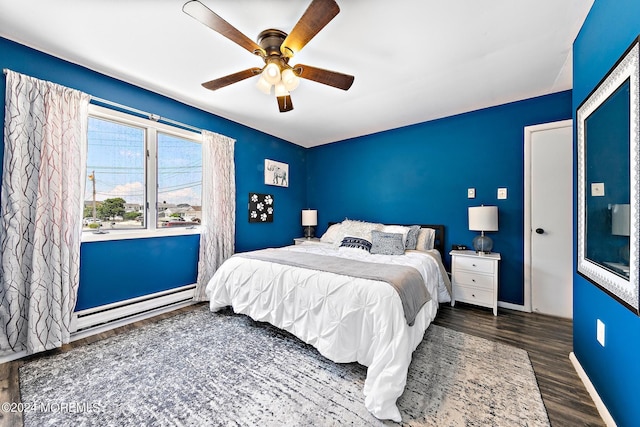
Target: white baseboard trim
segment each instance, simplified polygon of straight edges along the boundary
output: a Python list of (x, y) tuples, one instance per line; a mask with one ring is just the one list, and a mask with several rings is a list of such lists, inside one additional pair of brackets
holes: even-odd
[(511, 303), (504, 302), (498, 301), (498, 307), (519, 311), (523, 311), (525, 312), (528, 310), (526, 310), (524, 305), (519, 305)]
[(575, 352), (570, 352), (569, 358), (593, 401), (600, 415), (605, 423), (609, 427), (615, 427), (617, 426), (614, 420), (590, 380), (574, 353)]
[(192, 284), (130, 299), (79, 311), (74, 312), (70, 328), (72, 336), (77, 332), (103, 324), (116, 321), (150, 311), (163, 307), (193, 299), (196, 284)]
[(125, 318), (79, 331), (72, 334), (71, 337), (71, 341), (74, 341), (94, 335), (139, 321), (176, 310), (180, 308), (195, 304), (195, 302), (191, 300), (178, 303), (152, 310)]

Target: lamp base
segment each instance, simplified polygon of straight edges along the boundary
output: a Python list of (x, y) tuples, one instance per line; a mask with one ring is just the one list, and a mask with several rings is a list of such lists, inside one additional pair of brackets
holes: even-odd
[(480, 254), (486, 254), (491, 253), (493, 246), (493, 242), (491, 238), (482, 234), (474, 238), (472, 243), (475, 251)]
[(314, 231), (315, 231), (313, 226), (305, 226), (304, 229), (304, 237), (308, 239), (310, 239), (314, 237)]

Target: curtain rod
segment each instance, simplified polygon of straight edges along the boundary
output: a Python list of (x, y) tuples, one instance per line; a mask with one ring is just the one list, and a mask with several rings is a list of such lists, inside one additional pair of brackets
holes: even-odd
[[(199, 133), (201, 133), (202, 129), (183, 123), (154, 114), (121, 104), (101, 98), (91, 95), (90, 96), (92, 101), (102, 104), (107, 105), (112, 107), (146, 117), (153, 121), (160, 122), (173, 125), (189, 130)], [(3, 74), (6, 75), (10, 69), (7, 68), (3, 68)]]
[(91, 100), (97, 103), (106, 105), (129, 112), (146, 117), (150, 120), (157, 122), (162, 122), (166, 124), (170, 124), (189, 130), (199, 133), (201, 133), (202, 129), (180, 122), (141, 110), (121, 104), (101, 98), (91, 95)]

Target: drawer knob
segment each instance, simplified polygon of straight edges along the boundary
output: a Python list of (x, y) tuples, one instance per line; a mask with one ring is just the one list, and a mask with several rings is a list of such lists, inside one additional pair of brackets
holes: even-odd
[(476, 297), (475, 294), (471, 294), (473, 295), (471, 296), (475, 298)]

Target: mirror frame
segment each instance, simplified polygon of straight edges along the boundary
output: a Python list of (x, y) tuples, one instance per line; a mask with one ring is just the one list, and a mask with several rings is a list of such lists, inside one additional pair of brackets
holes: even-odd
[[(639, 297), (639, 237), (640, 169), (639, 165), (640, 153), (640, 106), (639, 85), (640, 67), (639, 46), (640, 38), (638, 36), (613, 67), (578, 108), (576, 114), (577, 119), (578, 189), (578, 215), (577, 220), (578, 232), (577, 265), (578, 273), (602, 289), (636, 314), (640, 314)], [(630, 269), (628, 278), (618, 275), (586, 257), (586, 250), (588, 238), (586, 231), (586, 203), (588, 188), (586, 181), (586, 152), (587, 136), (585, 132), (585, 121), (627, 80), (629, 80), (630, 108), (629, 114), (630, 136), (629, 146), (630, 174), (630, 248), (629, 261)]]

